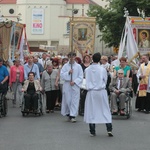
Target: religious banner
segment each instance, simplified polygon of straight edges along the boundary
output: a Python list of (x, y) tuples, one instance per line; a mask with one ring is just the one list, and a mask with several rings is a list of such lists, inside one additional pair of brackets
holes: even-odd
[(9, 55), (11, 60), (15, 60), (14, 59), (19, 57), (20, 53), (19, 49), (20, 45), (21, 38), (23, 29), (24, 28), (24, 24), (17, 23), (13, 22), (13, 25), (11, 30), (11, 34), (10, 38), (11, 36), (10, 43), (11, 41), (10, 46), (11, 44), (10, 50), (11, 50)]
[(150, 17), (147, 17), (143, 19), (142, 17), (129, 17), (131, 25), (133, 32), (133, 34), (137, 44), (139, 52), (142, 54), (144, 54), (150, 52)]
[[(23, 58), (23, 52), (25, 44), (23, 43), (27, 43), (27, 39), (25, 29), (25, 24), (21, 24), (16, 22), (9, 21), (11, 22), (4, 22), (0, 23), (0, 57), (5, 61), (10, 60), (8, 61), (12, 61), (16, 58)], [(22, 39), (22, 35), (25, 35), (24, 36)], [(24, 34), (23, 33), (24, 30)], [(28, 50), (29, 52), (29, 49)]]
[(4, 21), (3, 23), (0, 23), (0, 57), (5, 61), (7, 61), (9, 57), (9, 53), (10, 39), (11, 31), (12, 23), (7, 23), (7, 25)]
[(128, 62), (131, 66), (131, 63), (135, 68), (139, 68), (138, 67), (137, 63), (138, 64), (140, 57), (142, 54), (146, 54), (150, 53), (150, 17), (143, 18), (141, 17), (137, 17), (127, 16), (126, 18), (126, 22), (124, 28), (121, 38), (118, 55), (118, 66), (119, 64), (119, 57), (120, 59), (123, 55), (128, 57)]
[(70, 35), (70, 51), (73, 47), (73, 51), (77, 53), (79, 52), (83, 57), (84, 53), (93, 54), (94, 50), (95, 38), (96, 22), (96, 19), (93, 17), (74, 17), (70, 19), (70, 30), (71, 28)]

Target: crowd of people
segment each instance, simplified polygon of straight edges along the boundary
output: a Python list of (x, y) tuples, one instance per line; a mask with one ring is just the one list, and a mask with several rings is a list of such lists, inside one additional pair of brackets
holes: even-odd
[[(26, 57), (23, 63), (18, 59), (14, 60), (12, 66), (6, 65), (0, 57), (0, 93), (7, 93), (9, 87), (13, 90), (14, 98), (12, 102), (14, 106), (19, 105), (21, 108), (23, 96), (25, 101), (25, 108), (26, 112), (32, 111), (36, 112), (38, 107), (37, 96), (37, 92), (41, 92), (46, 102), (45, 113), (54, 113), (56, 107), (61, 108), (61, 114), (68, 117), (68, 120), (75, 124), (78, 113), (84, 117), (84, 121), (89, 124), (89, 126), (91, 137), (96, 135), (95, 125), (98, 124), (105, 123), (107, 128), (108, 136), (112, 137), (112, 115), (125, 115), (125, 100), (127, 96), (126, 93), (129, 92), (136, 96), (136, 101), (135, 108), (141, 112), (150, 113), (150, 102), (149, 98), (150, 92), (150, 63), (148, 54), (142, 55), (139, 67), (137, 70), (128, 64), (127, 58), (123, 57), (119, 58), (120, 64), (116, 65), (112, 62), (117, 58), (113, 56), (108, 57), (99, 55), (101, 53), (96, 53), (91, 56), (87, 54), (83, 55), (83, 59), (76, 57), (76, 53), (70, 52), (67, 57), (62, 58), (61, 56), (51, 58), (49, 54), (43, 53), (41, 58), (37, 55), (30, 55)], [(86, 87), (83, 88), (83, 80), (86, 80)], [(117, 106), (117, 99), (119, 99), (119, 106)], [(111, 102), (111, 107), (109, 104), (109, 98)]]

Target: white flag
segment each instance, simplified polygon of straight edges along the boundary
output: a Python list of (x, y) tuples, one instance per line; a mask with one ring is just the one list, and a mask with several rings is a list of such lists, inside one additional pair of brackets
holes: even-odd
[(123, 56), (123, 52), (125, 48), (126, 41), (128, 30), (128, 25), (126, 21), (125, 25), (122, 35), (119, 48), (118, 56), (118, 60)]
[(129, 18), (127, 17), (128, 30), (127, 39), (127, 48), (126, 46), (127, 55), (129, 62), (138, 52), (138, 47), (134, 37), (133, 32), (131, 25), (129, 21)]

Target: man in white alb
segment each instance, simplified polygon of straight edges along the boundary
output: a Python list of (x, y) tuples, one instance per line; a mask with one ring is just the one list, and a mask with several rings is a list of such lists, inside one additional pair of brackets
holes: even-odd
[(83, 77), (83, 71), (81, 67), (81, 65), (77, 64), (75, 61), (76, 54), (71, 52), (68, 54), (69, 60), (62, 68), (60, 74), (61, 77), (64, 81), (63, 88), (62, 105), (61, 110), (61, 114), (65, 116), (68, 116), (70, 121), (72, 122), (76, 122), (76, 120), (75, 118), (78, 114), (79, 103), (80, 95), (80, 88), (82, 83)]
[(93, 62), (85, 71), (86, 87), (88, 92), (86, 97), (85, 104), (84, 121), (89, 124), (90, 132), (91, 136), (95, 136), (96, 135), (95, 124), (106, 124), (107, 132), (108, 132), (108, 136), (112, 137), (113, 136), (112, 131), (112, 117), (110, 112), (110, 108), (109, 108), (107, 92), (105, 88), (106, 88), (107, 78), (107, 73), (106, 69), (102, 67), (98, 64), (101, 58), (101, 57), (100, 53), (95, 53), (92, 58), (93, 58)]

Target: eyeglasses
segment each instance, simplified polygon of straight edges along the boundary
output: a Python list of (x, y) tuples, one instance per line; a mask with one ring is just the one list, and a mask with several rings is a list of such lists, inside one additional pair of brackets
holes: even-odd
[(124, 74), (122, 73), (117, 73), (120, 74)]

